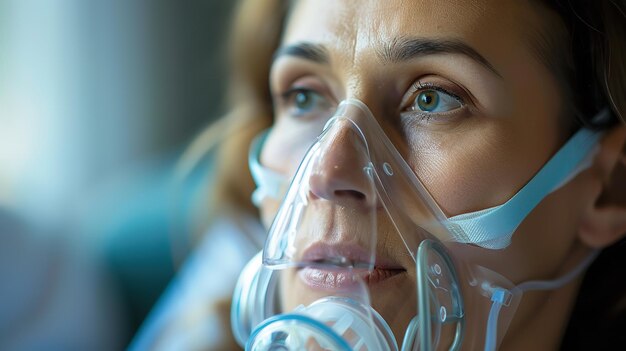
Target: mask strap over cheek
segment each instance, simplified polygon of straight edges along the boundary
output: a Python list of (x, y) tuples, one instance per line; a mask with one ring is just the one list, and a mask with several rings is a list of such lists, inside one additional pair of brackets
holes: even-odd
[[(564, 185), (590, 166), (597, 151), (597, 144), (604, 133), (583, 128), (576, 133), (544, 166), (531, 180), (510, 199), (502, 205), (474, 212), (454, 216), (448, 219), (446, 225), (459, 243), (471, 243), (487, 249), (503, 249), (510, 244), (512, 235), (526, 217), (544, 198)], [(602, 118), (610, 112), (606, 108), (595, 118)]]

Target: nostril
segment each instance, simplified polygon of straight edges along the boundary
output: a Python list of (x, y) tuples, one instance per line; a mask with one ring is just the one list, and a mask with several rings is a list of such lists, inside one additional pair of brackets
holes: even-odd
[(351, 201), (364, 202), (368, 200), (368, 194), (362, 190), (366, 185), (359, 186), (353, 182), (343, 182), (341, 177), (333, 177), (327, 174), (314, 174), (310, 176), (309, 183), (310, 188), (309, 189), (310, 194), (316, 198), (335, 201)]
[(346, 197), (350, 198), (350, 197), (360, 201), (365, 200), (366, 196), (361, 192), (354, 190), (336, 190), (334, 193), (336, 197)]

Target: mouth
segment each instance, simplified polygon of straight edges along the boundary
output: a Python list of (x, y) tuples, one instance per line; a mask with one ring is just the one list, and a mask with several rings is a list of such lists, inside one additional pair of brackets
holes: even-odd
[(322, 269), (318, 267), (306, 267), (299, 270), (299, 275), (306, 285), (313, 289), (329, 291), (354, 289), (360, 285), (364, 284), (370, 287), (381, 283), (393, 277), (406, 271), (405, 269), (388, 269), (377, 267), (370, 271), (362, 270), (340, 269)]
[(359, 246), (353, 245), (334, 245), (316, 244), (307, 249), (302, 258), (305, 263), (298, 271), (299, 278), (309, 287), (315, 290), (333, 291), (354, 289), (362, 285), (370, 287), (380, 284), (406, 271), (402, 266), (391, 260), (381, 256), (374, 257)]

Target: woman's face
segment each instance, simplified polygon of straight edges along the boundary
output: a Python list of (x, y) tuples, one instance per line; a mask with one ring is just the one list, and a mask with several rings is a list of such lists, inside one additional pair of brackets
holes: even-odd
[[(293, 175), (311, 141), (319, 133), (338, 102), (347, 98), (356, 98), (367, 104), (386, 134), (396, 143), (408, 163), (446, 215), (451, 216), (483, 209), (504, 203), (524, 185), (564, 143), (570, 126), (562, 119), (563, 101), (554, 76), (540, 59), (534, 42), (541, 31), (549, 31), (551, 17), (532, 2), (491, 0), (459, 1), (299, 0), (293, 4), (271, 72), (270, 82), (275, 105), (275, 122), (261, 155), (261, 163), (286, 175)], [(492, 268), (516, 283), (533, 279), (550, 279), (568, 254), (575, 237), (575, 219), (580, 207), (573, 183), (547, 198), (531, 214), (514, 235), (512, 244), (502, 251), (476, 250), (469, 254), (476, 263)], [(373, 303), (391, 300), (399, 288), (412, 289), (415, 285), (414, 263), (400, 239), (391, 236), (378, 241), (377, 256), (403, 270), (369, 287)], [(295, 307), (310, 288), (294, 275), (285, 279), (284, 303), (288, 308)], [(414, 300), (408, 311), (393, 328), (398, 337), (414, 313)], [(389, 220), (378, 220), (378, 232), (393, 232)], [(274, 206), (261, 208), (267, 225), (275, 213)], [(355, 212), (347, 211), (345, 223), (360, 221)], [(561, 221), (545, 220), (549, 218), (565, 218)], [(392, 313), (403, 315), (397, 307)], [(524, 317), (524, 305), (518, 313)]]

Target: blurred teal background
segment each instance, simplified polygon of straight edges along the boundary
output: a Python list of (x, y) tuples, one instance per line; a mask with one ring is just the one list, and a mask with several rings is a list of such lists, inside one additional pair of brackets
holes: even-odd
[(0, 350), (62, 349), (93, 350), (123, 349), (191, 248), (192, 236), (197, 234), (211, 173), (210, 157), (182, 182), (174, 181), (174, 166), (191, 139), (223, 112), (225, 38), (234, 1), (116, 0), (0, 0), (0, 240)]

